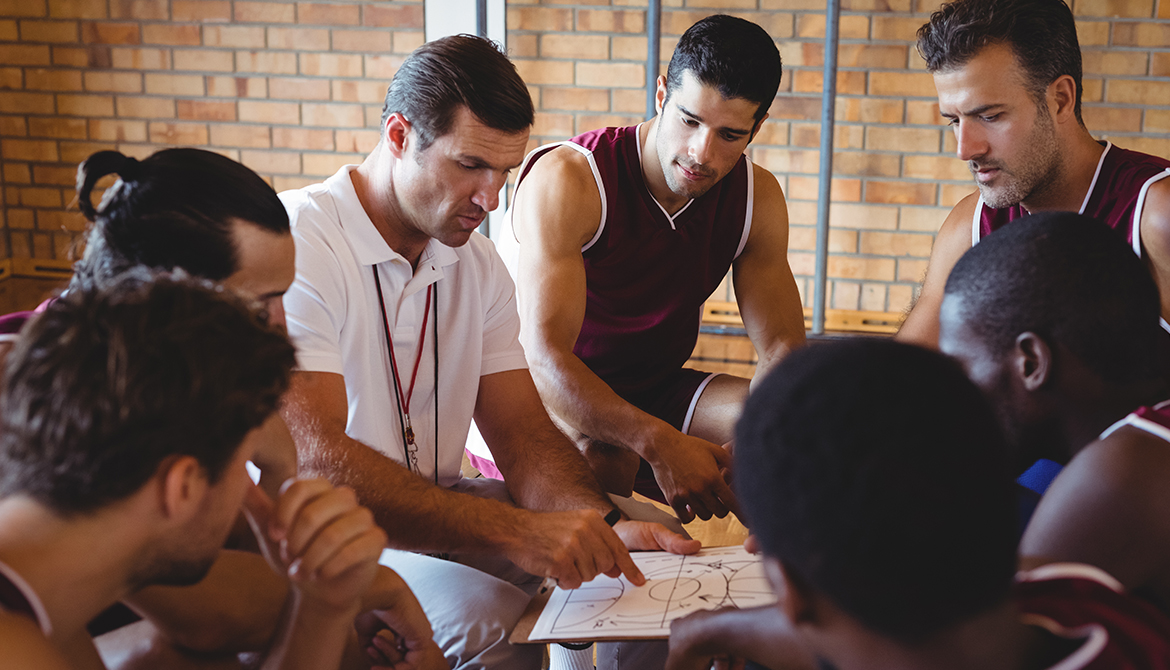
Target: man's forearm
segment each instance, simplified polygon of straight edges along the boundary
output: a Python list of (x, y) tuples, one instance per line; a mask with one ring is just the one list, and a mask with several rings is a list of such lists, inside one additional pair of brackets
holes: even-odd
[(592, 439), (631, 450), (647, 460), (655, 460), (654, 448), (661, 440), (660, 435), (675, 430), (669, 424), (637, 408), (622, 398), (575, 355), (570, 352), (555, 352), (546, 347), (533, 347), (529, 349), (538, 353), (530, 358), (531, 371), (545, 404), (571, 427)]

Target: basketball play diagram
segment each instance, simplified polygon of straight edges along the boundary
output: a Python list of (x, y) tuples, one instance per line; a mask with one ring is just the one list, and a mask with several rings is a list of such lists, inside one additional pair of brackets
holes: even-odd
[(635, 587), (623, 577), (617, 579), (601, 576), (575, 590), (555, 589), (544, 608), (529, 640), (583, 640), (668, 637), (671, 621), (695, 611), (727, 607), (745, 608), (775, 603), (775, 598), (764, 575), (760, 558), (747, 553), (740, 547), (722, 547), (703, 550), (692, 556), (681, 556), (660, 552), (632, 553), (634, 560), (647, 579), (646, 585)]

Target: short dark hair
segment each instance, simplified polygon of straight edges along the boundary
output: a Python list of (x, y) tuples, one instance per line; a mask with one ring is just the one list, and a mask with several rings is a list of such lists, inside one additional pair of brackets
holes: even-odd
[(993, 44), (1001, 43), (1009, 45), (1026, 77), (1026, 83), (1041, 109), (1048, 108), (1045, 99), (1047, 87), (1060, 76), (1069, 75), (1074, 79), (1076, 88), (1075, 113), (1077, 120), (1083, 125), (1081, 113), (1082, 87), (1082, 61), (1073, 14), (1063, 0), (956, 0), (941, 6), (918, 31), (917, 49), (932, 73), (962, 67), (984, 48)]
[[(77, 176), (77, 194), (80, 209), (93, 224), (87, 238), (85, 254), (75, 266), (74, 283), (109, 280), (135, 265), (167, 271), (178, 267), (193, 275), (219, 281), (239, 270), (232, 225), (239, 220), (282, 235), (290, 230), (287, 212), (271, 186), (249, 168), (217, 153), (191, 148), (160, 150), (141, 162), (116, 151), (96, 152), (79, 165)], [(92, 205), (91, 194), (99, 179), (114, 173), (120, 178), (107, 190), (99, 206)]]
[(473, 115), (490, 128), (513, 133), (527, 130), (534, 122), (534, 108), (528, 89), (512, 63), (493, 41), (473, 35), (462, 34), (442, 38), (426, 43), (414, 51), (398, 69), (387, 90), (381, 121), (383, 129), (389, 116), (395, 112), (403, 114), (412, 125), (419, 138), (419, 150), (425, 150), (436, 139), (449, 132), (459, 107), (466, 106)]
[(751, 527), (767, 555), (779, 560), (793, 579), (826, 596), (870, 630), (913, 645), (1006, 600), (1016, 567), (1016, 513), (1010, 452), (988, 402), (954, 362), (935, 352), (891, 341), (866, 339), (808, 347), (792, 353), (764, 379), (746, 403), (736, 433), (736, 484)]
[(667, 99), (681, 84), (683, 73), (689, 71), (704, 85), (716, 88), (725, 99), (740, 98), (760, 104), (754, 119), (758, 122), (767, 113), (776, 95), (781, 79), (781, 58), (774, 41), (763, 28), (747, 20), (726, 15), (712, 15), (693, 24), (681, 37), (670, 60), (666, 77)]
[(950, 274), (943, 294), (961, 298), (965, 322), (987, 345), (991, 353), (1007, 353), (1021, 333), (1032, 332), (1049, 341), (1062, 344), (1105, 381), (1122, 383), (1157, 378), (1159, 354), (1165, 334), (1158, 323), (1161, 309), (1158, 289), (1145, 266), (1120, 234), (1091, 217), (1069, 212), (1043, 212), (1017, 219), (987, 237), (961, 257)]
[(294, 350), (284, 335), (268, 328), (240, 298), (207, 282), (163, 276), (156, 278), (140, 267), (109, 283), (73, 288), (28, 323), (7, 362), (0, 402), (0, 496), (24, 494), (63, 515), (92, 512), (137, 492), (170, 456), (194, 456), (216, 482), (248, 432), (261, 424), (277, 407), (294, 363)]

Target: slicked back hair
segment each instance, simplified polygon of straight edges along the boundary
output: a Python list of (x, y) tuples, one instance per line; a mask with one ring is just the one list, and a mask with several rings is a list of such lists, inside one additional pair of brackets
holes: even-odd
[(414, 51), (398, 69), (387, 90), (381, 120), (382, 129), (391, 113), (401, 113), (411, 124), (419, 139), (419, 149), (424, 150), (450, 130), (459, 109), (465, 106), (479, 120), (492, 129), (513, 133), (528, 130), (533, 123), (534, 109), (529, 92), (512, 63), (494, 42), (477, 36), (463, 34), (441, 38), (427, 43)]
[(294, 350), (285, 336), (269, 328), (234, 294), (202, 281), (154, 276), (140, 268), (109, 282), (73, 288), (27, 324), (7, 363), (0, 399), (0, 496), (24, 494), (64, 516), (88, 513), (138, 492), (166, 459), (182, 454), (196, 458), (215, 483), (247, 434), (275, 411), (294, 364)]
[(917, 46), (931, 73), (961, 68), (986, 46), (1003, 43), (1010, 46), (1026, 78), (1025, 82), (1040, 108), (1047, 109), (1046, 92), (1049, 85), (1063, 75), (1070, 75), (1075, 81), (1076, 95), (1074, 110), (1077, 120), (1083, 125), (1081, 111), (1082, 87), (1082, 59), (1072, 12), (1063, 0), (957, 0), (944, 5), (932, 14), (928, 23), (919, 28)]
[(989, 351), (996, 354), (1009, 352), (1020, 333), (1032, 332), (1050, 342), (1064, 345), (1104, 381), (1123, 383), (1152, 379), (1159, 375), (1159, 350), (1166, 335), (1159, 326), (1160, 304), (1158, 289), (1145, 266), (1119, 234), (1091, 217), (1069, 212), (1044, 212), (1018, 219), (980, 241), (958, 261), (947, 280), (944, 296), (961, 298), (963, 320), (987, 345)]
[(767, 113), (777, 92), (781, 78), (781, 58), (775, 43), (763, 28), (746, 20), (726, 15), (714, 15), (705, 18), (691, 26), (680, 39), (670, 61), (666, 77), (667, 100), (681, 85), (683, 73), (689, 71), (704, 85), (716, 88), (724, 99), (742, 98), (760, 105), (754, 119), (758, 122)]
[[(112, 150), (94, 153), (77, 168), (77, 192), (80, 209), (93, 224), (87, 239), (85, 255), (75, 266), (74, 284), (90, 281), (106, 281), (137, 265), (166, 271), (179, 267), (190, 274), (219, 282), (239, 270), (232, 226), (240, 220), (280, 235), (290, 232), (289, 217), (273, 188), (248, 167), (221, 155), (200, 149), (180, 148), (160, 151), (141, 161)], [(90, 199), (98, 181), (109, 174), (119, 177), (96, 208)]]
[(868, 339), (806, 347), (788, 356), (749, 397), (736, 430), (736, 485), (751, 527), (767, 555), (779, 559), (792, 579), (822, 594), (870, 630), (908, 644), (917, 644), (1006, 600), (1016, 567), (1016, 510), (1009, 450), (988, 402), (954, 362), (935, 352), (891, 341)]

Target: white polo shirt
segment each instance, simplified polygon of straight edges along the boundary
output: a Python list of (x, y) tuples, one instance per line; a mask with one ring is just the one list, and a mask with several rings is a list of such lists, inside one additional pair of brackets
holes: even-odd
[(416, 438), (418, 471), (425, 478), (449, 487), (460, 479), (462, 455), (474, 409), (480, 376), (528, 367), (518, 337), (520, 326), (513, 283), (492, 242), (477, 232), (464, 247), (452, 248), (430, 239), (415, 270), (383, 240), (359, 202), (349, 174), (359, 166), (348, 164), (323, 183), (279, 194), (289, 214), (296, 247), (296, 279), (283, 299), (289, 334), (296, 346), (299, 370), (343, 374), (348, 402), (347, 434), (405, 465), (406, 461), (383, 322), (373, 275), (377, 269), (404, 393), (415, 363), (428, 286), (433, 284), (438, 307), (439, 437), (436, 448), (433, 310), (428, 324), (409, 412)]

